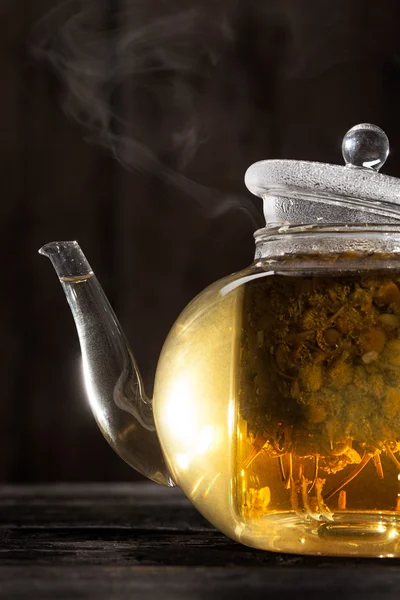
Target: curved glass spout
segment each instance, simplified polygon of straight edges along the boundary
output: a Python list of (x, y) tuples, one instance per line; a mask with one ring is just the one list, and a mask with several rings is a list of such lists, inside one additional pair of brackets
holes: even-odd
[(112, 448), (132, 467), (150, 479), (168, 486), (174, 485), (164, 461), (155, 427), (151, 402), (146, 396), (143, 387), (143, 383), (134, 358), (116, 317), (98, 281), (77, 242), (51, 242), (38, 251), (50, 259), (58, 275), (73, 315), (78, 333), (82, 352), (84, 380), (91, 408), (100, 429)]

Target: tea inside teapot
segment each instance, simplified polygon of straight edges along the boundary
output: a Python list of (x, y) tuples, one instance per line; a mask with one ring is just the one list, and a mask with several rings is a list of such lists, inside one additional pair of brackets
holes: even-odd
[(290, 511), (318, 521), (333, 521), (333, 515), (345, 510), (366, 512), (400, 510), (400, 500), (398, 483), (400, 438), (400, 272), (398, 263), (389, 273), (382, 273), (370, 259), (368, 269), (365, 257), (352, 255), (351, 261), (358, 264), (355, 270), (345, 271), (342, 263), (337, 272), (282, 273), (251, 282), (244, 291), (239, 383), (239, 435), (238, 464), (242, 464), (239, 489), (241, 494), (243, 515), (249, 519), (259, 517), (267, 511)]

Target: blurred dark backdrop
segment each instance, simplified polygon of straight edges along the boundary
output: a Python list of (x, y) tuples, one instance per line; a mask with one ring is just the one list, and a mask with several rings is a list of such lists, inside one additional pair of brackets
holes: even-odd
[(2, 283), (1, 326), (0, 479), (4, 481), (100, 480), (139, 478), (110, 449), (95, 426), (82, 388), (78, 342), (66, 302), (50, 264), (36, 253), (41, 244), (57, 239), (78, 239), (110, 298), (132, 344), (149, 391), (164, 338), (179, 312), (196, 293), (213, 281), (252, 262), (253, 231), (262, 224), (261, 205), (244, 190), (243, 177), (246, 167), (258, 159), (284, 157), (341, 163), (340, 143), (345, 131), (358, 122), (374, 122), (387, 132), (393, 149), (384, 171), (400, 177), (400, 3), (396, 0), (306, 0), (221, 0), (92, 0), (64, 1), (61, 10), (43, 19), (58, 3), (52, 0), (0, 0), (2, 92), (0, 96), (2, 193), (1, 198)]

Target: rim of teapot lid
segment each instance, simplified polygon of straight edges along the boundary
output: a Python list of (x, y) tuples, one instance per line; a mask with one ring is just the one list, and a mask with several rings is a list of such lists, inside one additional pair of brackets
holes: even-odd
[(389, 141), (384, 131), (376, 125), (363, 123), (351, 128), (343, 138), (342, 151), (345, 165), (305, 161), (274, 159), (259, 161), (249, 167), (245, 175), (245, 183), (250, 192), (264, 199), (268, 195), (283, 195), (300, 194), (309, 197), (329, 196), (337, 198), (340, 203), (340, 197), (349, 198), (358, 201), (366, 200), (396, 204), (400, 204), (400, 178), (380, 174), (379, 170), (384, 164), (389, 154)]

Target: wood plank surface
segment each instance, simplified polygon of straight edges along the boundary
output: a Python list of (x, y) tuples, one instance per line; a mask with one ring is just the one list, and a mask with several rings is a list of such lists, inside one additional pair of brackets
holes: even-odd
[(149, 484), (111, 484), (36, 486), (26, 487), (4, 486), (0, 488), (0, 599), (80, 599), (115, 600), (141, 598), (205, 598), (236, 599), (248, 594), (258, 597), (279, 599), (292, 597), (298, 599), (323, 598), (393, 600), (399, 598), (400, 570), (397, 560), (344, 559), (287, 555), (257, 551), (237, 544), (218, 532), (201, 517), (178, 489), (172, 490)]

